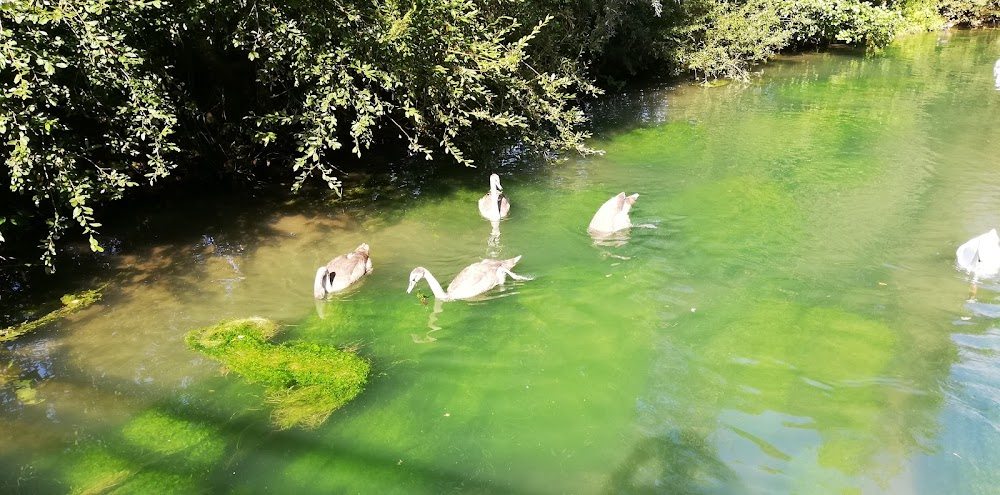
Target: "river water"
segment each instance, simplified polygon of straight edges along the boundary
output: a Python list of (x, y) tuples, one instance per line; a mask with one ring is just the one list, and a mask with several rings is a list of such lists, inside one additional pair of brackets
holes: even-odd
[[(955, 268), (954, 251), (963, 241), (1000, 225), (1000, 99), (991, 70), (1000, 53), (1000, 31), (925, 34), (901, 40), (874, 58), (843, 50), (777, 60), (751, 83), (712, 88), (682, 85), (609, 96), (591, 107), (600, 156), (543, 165), (512, 160), (503, 167), (429, 176), (404, 167), (357, 186), (358, 205), (330, 202), (245, 207), (237, 202), (198, 203), (199, 211), (165, 212), (173, 220), (136, 225), (131, 239), (109, 249), (98, 283), (109, 282), (103, 302), (0, 349), (0, 491), (7, 493), (815, 493), (988, 494), (1000, 487), (1000, 289), (984, 280), (970, 301), (970, 278)], [(348, 346), (373, 363), (367, 390), (317, 429), (274, 431), (262, 390), (184, 346), (184, 333), (226, 318), (264, 316), (286, 325), (278, 339)], [(510, 282), (474, 301), (441, 303), (405, 293), (410, 269), (423, 265), (444, 283), (478, 258), (524, 256), (514, 271), (534, 280)], [(375, 271), (358, 286), (324, 304), (311, 299), (315, 268), (363, 242), (370, 244)], [(596, 242), (585, 229), (601, 203), (621, 191), (641, 194), (632, 212), (633, 229), (616, 239)], [(495, 170), (513, 206), (497, 237), (475, 208)]]

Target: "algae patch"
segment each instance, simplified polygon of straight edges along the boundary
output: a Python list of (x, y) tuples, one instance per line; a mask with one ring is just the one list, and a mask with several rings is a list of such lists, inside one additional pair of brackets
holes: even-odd
[(218, 424), (188, 419), (185, 414), (161, 409), (152, 409), (142, 413), (127, 424), (108, 442), (82, 441), (68, 449), (58, 462), (63, 483), (70, 488), (69, 493), (79, 495), (116, 493), (154, 494), (172, 494), (209, 493), (207, 489), (199, 484), (207, 470), (218, 464), (225, 454), (227, 437)]
[(187, 420), (164, 411), (150, 410), (134, 419), (122, 429), (121, 435), (132, 447), (156, 458), (168, 458), (172, 456), (176, 458), (175, 464), (180, 463), (195, 466), (210, 466), (224, 455), (225, 445), (224, 439), (213, 425)]
[(2, 329), (0, 329), (0, 342), (13, 340), (46, 324), (85, 308), (100, 300), (102, 297), (101, 290), (105, 287), (103, 286), (97, 289), (84, 291), (80, 293), (64, 295), (61, 299), (62, 307), (34, 320)]
[(323, 423), (331, 413), (353, 399), (363, 390), (371, 364), (356, 355), (330, 346), (300, 342), (294, 342), (276, 345), (267, 342), (280, 330), (277, 324), (261, 317), (224, 321), (214, 326), (195, 330), (188, 333), (185, 339), (188, 346), (221, 362), (227, 370), (235, 372), (251, 383), (263, 385), (267, 392), (267, 402), (273, 405), (272, 421), (281, 429), (299, 426), (314, 428)]

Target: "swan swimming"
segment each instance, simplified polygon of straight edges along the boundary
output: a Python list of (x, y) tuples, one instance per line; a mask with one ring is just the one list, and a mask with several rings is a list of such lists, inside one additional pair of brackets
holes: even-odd
[(343, 290), (372, 271), (372, 264), (369, 254), (369, 246), (363, 242), (357, 249), (350, 253), (339, 256), (317, 270), (314, 285), (314, 298), (323, 299), (331, 293)]
[(531, 278), (514, 274), (511, 270), (522, 257), (518, 256), (514, 258), (504, 260), (486, 259), (470, 265), (461, 271), (449, 284), (447, 291), (443, 290), (440, 284), (432, 274), (424, 267), (418, 267), (412, 270), (409, 279), (409, 286), (406, 293), (411, 292), (418, 281), (425, 277), (436, 298), (441, 301), (449, 301), (472, 298), (504, 283), (505, 277), (509, 276), (516, 280), (531, 280)]
[(608, 234), (631, 227), (629, 212), (639, 196), (638, 193), (632, 195), (626, 196), (625, 192), (621, 192), (604, 203), (598, 210), (590, 223), (588, 230), (591, 234)]
[(501, 185), (499, 176), (493, 173), (490, 177), (490, 192), (480, 199), (478, 204), (481, 215), (487, 219), (494, 222), (498, 221), (508, 215), (510, 208), (510, 204), (508, 199), (502, 192), (503, 189)]
[(975, 278), (995, 276), (1000, 270), (1000, 238), (995, 228), (968, 241), (960, 246), (956, 252), (957, 264)]
[(995, 80), (995, 86), (998, 91), (1000, 91), (1000, 59), (998, 59), (994, 66), (993, 73)]

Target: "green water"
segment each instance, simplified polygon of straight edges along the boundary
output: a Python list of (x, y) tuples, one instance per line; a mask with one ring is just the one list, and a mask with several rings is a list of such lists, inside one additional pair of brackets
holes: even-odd
[[(496, 239), (475, 208), (491, 169), (429, 178), (414, 170), (393, 171), (364, 207), (327, 205), (248, 210), (239, 204), (212, 205), (196, 217), (173, 221), (171, 235), (157, 233), (158, 224), (137, 226), (139, 238), (111, 251), (102, 280), (113, 282), (101, 303), (0, 350), (0, 412), (0, 491), (7, 493), (835, 493), (993, 494), (1000, 483), (1000, 289), (987, 280), (970, 303), (968, 279), (954, 267), (954, 250), (967, 239), (1000, 225), (1000, 91), (995, 90), (991, 67), (1000, 55), (1000, 31), (917, 36), (899, 42), (876, 58), (846, 51), (777, 60), (748, 86), (658, 88), (608, 97), (591, 108), (601, 156), (544, 166), (514, 162), (498, 170), (513, 208)], [(262, 389), (220, 372), (218, 363), (184, 348), (184, 333), (229, 317), (268, 317), (286, 325), (278, 340), (353, 346), (373, 365), (364, 393), (316, 430), (273, 431)], [(514, 271), (535, 279), (509, 283), (472, 302), (423, 303), (406, 289), (409, 270), (423, 265), (444, 282), (478, 258), (524, 256)], [(317, 306), (310, 295), (315, 267), (363, 242), (370, 244), (375, 271), (358, 287)], [(601, 203), (620, 191), (640, 193), (631, 221), (656, 228), (634, 228), (615, 242), (593, 242), (585, 228)]]

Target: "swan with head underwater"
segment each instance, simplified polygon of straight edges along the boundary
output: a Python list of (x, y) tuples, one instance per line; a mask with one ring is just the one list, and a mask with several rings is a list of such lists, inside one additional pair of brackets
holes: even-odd
[(461, 271), (451, 282), (446, 292), (434, 276), (425, 267), (418, 267), (412, 270), (409, 279), (409, 286), (406, 293), (411, 292), (418, 281), (425, 277), (436, 298), (441, 301), (451, 301), (472, 298), (504, 283), (507, 275), (516, 280), (531, 280), (531, 277), (520, 276), (511, 271), (522, 256), (504, 260), (486, 259), (470, 265)]
[(597, 211), (589, 225), (588, 230), (592, 235), (607, 235), (625, 229), (632, 227), (629, 215), (630, 210), (640, 195), (638, 193), (626, 196), (625, 192), (621, 192), (604, 203)]
[(995, 81), (995, 88), (1000, 92), (1000, 59), (998, 59), (995, 64), (993, 69), (993, 73)]
[(979, 279), (993, 277), (1000, 273), (1000, 237), (995, 228), (964, 243), (956, 250), (956, 261), (958, 266), (973, 276), (973, 281), (970, 291), (970, 299), (974, 298), (976, 291), (976, 283)]
[(340, 291), (345, 289), (372, 271), (372, 264), (369, 254), (369, 247), (365, 242), (352, 252), (338, 256), (317, 270), (314, 285), (314, 295), (316, 299), (324, 299), (331, 293)]
[(1000, 273), (1000, 237), (995, 228), (964, 243), (956, 251), (957, 264), (964, 270), (974, 276), (974, 278), (991, 277)]
[(498, 222), (509, 214), (510, 207), (510, 203), (507, 197), (502, 193), (503, 189), (501, 185), (499, 176), (496, 174), (491, 174), (490, 179), (490, 191), (479, 200), (478, 204), (481, 215), (492, 222)]

